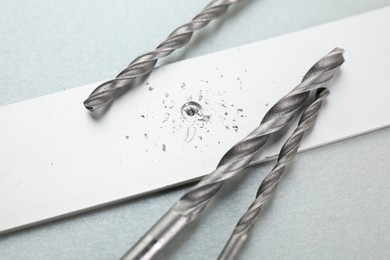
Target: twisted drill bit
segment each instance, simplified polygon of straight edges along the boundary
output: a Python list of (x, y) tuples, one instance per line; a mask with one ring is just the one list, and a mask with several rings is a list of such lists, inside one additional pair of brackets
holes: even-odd
[(300, 84), (284, 97), (277, 102), (266, 114), (258, 127), (242, 140), (231, 148), (223, 157), (214, 171), (205, 177), (179, 200), (172, 207), (125, 255), (122, 259), (150, 259), (172, 240), (172, 238), (184, 228), (189, 223), (199, 216), (199, 215), (223, 185), (224, 181), (236, 175), (246, 167), (253, 158), (256, 152), (264, 145), (271, 134), (277, 132), (290, 123), (309, 95), (310, 90), (321, 88), (331, 80), (341, 65), (344, 61), (342, 49), (336, 48), (316, 63), (307, 73)]
[(104, 83), (97, 87), (84, 102), (84, 105), (88, 110), (93, 111), (109, 103), (114, 100), (116, 91), (120, 88), (128, 86), (136, 79), (145, 76), (151, 72), (159, 59), (167, 56), (177, 49), (181, 48), (189, 42), (194, 32), (203, 28), (212, 20), (217, 18), (225, 13), (230, 5), (241, 0), (213, 0), (210, 4), (205, 7), (198, 15), (194, 17), (192, 21), (181, 26), (174, 30), (164, 42), (157, 46), (155, 50), (146, 53), (138, 57), (129, 64), (127, 68), (120, 72), (115, 78)]
[(272, 170), (265, 178), (262, 182), (258, 190), (254, 201), (238, 222), (218, 259), (221, 260), (236, 259), (238, 254), (248, 237), (256, 221), (259, 216), (263, 206), (269, 199), (275, 191), (287, 164), (295, 157), (300, 143), (305, 132), (314, 125), (320, 108), (324, 99), (329, 95), (329, 91), (325, 88), (319, 89), (315, 98), (311, 105), (302, 113), (297, 127), (292, 134), (287, 140), (281, 149), (276, 163)]

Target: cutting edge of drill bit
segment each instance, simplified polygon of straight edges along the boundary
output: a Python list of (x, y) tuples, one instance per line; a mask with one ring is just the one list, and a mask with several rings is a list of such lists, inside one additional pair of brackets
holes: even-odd
[(150, 74), (154, 68), (158, 60), (159, 59), (169, 55), (174, 51), (186, 45), (190, 40), (194, 32), (203, 28), (213, 20), (225, 14), (229, 6), (241, 0), (214, 0), (207, 5), (204, 9), (189, 22), (177, 28), (169, 35), (167, 39), (158, 45), (154, 50), (137, 57), (123, 70), (115, 78), (105, 82), (98, 86), (89, 96), (84, 102), (84, 105), (88, 110), (93, 111), (110, 103), (115, 99), (116, 91), (121, 88), (130, 86), (134, 81), (136, 79), (140, 79)]
[(297, 113), (308, 97), (310, 91), (321, 88), (331, 80), (340, 67), (344, 62), (343, 54), (344, 50), (340, 48), (336, 48), (316, 62), (306, 74), (301, 83), (285, 96), (278, 101), (266, 114), (258, 127), (242, 140), (231, 148), (222, 158), (216, 169), (211, 173), (207, 175), (178, 200), (158, 222), (125, 254), (122, 259), (151, 259), (165, 246), (189, 223), (196, 219), (220, 189), (225, 181), (241, 172), (251, 161), (255, 153), (262, 148), (271, 134), (277, 132), (289, 124)]
[(296, 155), (300, 144), (305, 132), (313, 126), (316, 120), (323, 101), (330, 94), (329, 90), (325, 88), (317, 89), (317, 94), (311, 104), (305, 109), (300, 118), (298, 125), (294, 131), (284, 144), (280, 151), (276, 164), (268, 175), (264, 178), (259, 187), (255, 199), (247, 210), (242, 216), (236, 225), (232, 233), (220, 255), (217, 259), (221, 260), (226, 260), (235, 259), (245, 244), (260, 214), (264, 204), (267, 202), (275, 191), (284, 172), (285, 168), (292, 160)]

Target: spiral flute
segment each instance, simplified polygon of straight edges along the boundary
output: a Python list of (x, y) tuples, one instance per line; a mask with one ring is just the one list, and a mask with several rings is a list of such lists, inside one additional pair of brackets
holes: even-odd
[(177, 49), (181, 48), (189, 42), (194, 32), (201, 29), (207, 25), (210, 21), (219, 17), (225, 13), (230, 5), (241, 0), (213, 0), (210, 4), (205, 7), (198, 15), (194, 17), (192, 21), (181, 26), (174, 30), (164, 42), (157, 46), (155, 50), (146, 53), (138, 57), (131, 62), (126, 69), (125, 69), (118, 74), (115, 79), (110, 80), (97, 87), (84, 102), (84, 105), (88, 110), (93, 111), (113, 101), (114, 100), (117, 89), (128, 86), (136, 79), (149, 74), (153, 69), (159, 59), (167, 56)]
[(179, 200), (172, 207), (124, 256), (123, 259), (150, 259), (172, 240), (172, 238), (184, 228), (189, 223), (199, 216), (199, 215), (223, 185), (224, 181), (240, 173), (251, 161), (258, 150), (264, 145), (271, 134), (277, 132), (290, 123), (309, 95), (310, 90), (321, 88), (331, 80), (341, 65), (344, 61), (343, 54), (343, 50), (337, 47), (329, 53), (317, 62), (306, 74), (300, 84), (284, 97), (277, 102), (266, 114), (258, 127), (242, 140), (231, 148), (223, 157), (219, 163), (217, 169), (205, 177)]
[(323, 101), (329, 94), (329, 91), (325, 88), (319, 89), (315, 98), (311, 105), (303, 112), (297, 127), (285, 143), (280, 151), (277, 162), (270, 173), (265, 178), (262, 182), (258, 190), (254, 201), (238, 222), (218, 259), (221, 260), (225, 260), (236, 259), (240, 251), (248, 237), (262, 209), (262, 207), (269, 199), (275, 191), (287, 164), (295, 157), (300, 143), (305, 132), (314, 125), (315, 122)]

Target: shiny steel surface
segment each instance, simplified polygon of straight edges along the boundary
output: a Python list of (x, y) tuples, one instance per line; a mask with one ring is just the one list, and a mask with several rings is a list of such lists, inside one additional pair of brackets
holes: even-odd
[(258, 127), (242, 140), (231, 148), (223, 157), (219, 163), (217, 169), (205, 177), (179, 200), (173, 206), (125, 255), (122, 259), (150, 259), (155, 255), (166, 245), (189, 223), (196, 219), (203, 210), (222, 186), (224, 181), (240, 173), (251, 161), (258, 150), (264, 145), (271, 134), (279, 131), (290, 123), (308, 97), (311, 90), (322, 88), (331, 80), (344, 61), (343, 54), (343, 50), (339, 48), (335, 48), (316, 63), (313, 66), (305, 75), (301, 83), (285, 96), (276, 103), (266, 114)]
[(280, 151), (276, 164), (271, 171), (262, 182), (256, 194), (256, 198), (248, 209), (243, 215), (237, 224), (232, 233), (221, 254), (218, 259), (223, 260), (236, 259), (245, 242), (248, 238), (255, 223), (260, 214), (262, 207), (269, 199), (275, 191), (282, 176), (285, 168), (295, 156), (305, 132), (314, 125), (323, 101), (329, 94), (329, 89), (323, 88), (318, 90), (315, 98), (308, 108), (307, 107), (301, 116), (297, 127), (292, 134), (287, 140)]
[(238, 0), (214, 0), (202, 10), (199, 14), (194, 17), (192, 21), (179, 27), (172, 32), (164, 42), (157, 46), (155, 50), (146, 53), (138, 57), (131, 62), (126, 69), (125, 69), (118, 74), (115, 79), (110, 80), (97, 87), (84, 102), (84, 106), (91, 111), (93, 111), (113, 101), (117, 90), (123, 87), (127, 87), (137, 79), (141, 79), (149, 74), (153, 69), (159, 59), (167, 56), (177, 49), (181, 48), (189, 42), (194, 32), (201, 29), (207, 25), (210, 21), (219, 17), (225, 13), (230, 5), (240, 1)]

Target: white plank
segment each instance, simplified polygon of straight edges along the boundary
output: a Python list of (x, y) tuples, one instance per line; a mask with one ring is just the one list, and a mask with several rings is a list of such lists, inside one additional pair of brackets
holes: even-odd
[[(390, 37), (385, 33), (390, 20), (390, 7), (380, 10), (306, 30), (185, 61), (179, 62), (155, 70), (145, 84), (130, 91), (116, 101), (102, 118), (94, 118), (84, 109), (82, 102), (98, 83), (6, 106), (0, 107), (0, 233), (5, 232), (129, 198), (195, 179), (213, 170), (226, 150), (257, 126), (268, 108), (297, 84), (308, 69), (317, 59), (337, 46), (345, 49), (346, 62), (341, 71), (330, 87), (332, 93), (323, 109), (314, 129), (304, 140), (301, 149), (307, 149), (339, 140), (390, 125), (390, 105), (388, 101), (390, 76)], [(181, 106), (189, 100), (198, 101), (210, 119), (206, 122), (191, 122), (184, 120), (181, 114)], [(281, 143), (270, 145), (266, 151), (260, 153), (255, 163), (260, 162), (277, 154)]]

